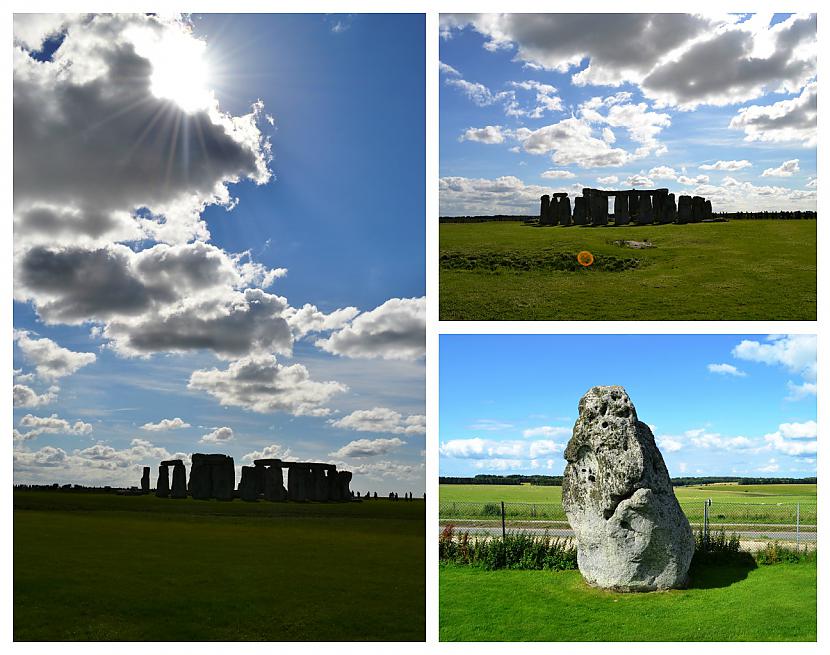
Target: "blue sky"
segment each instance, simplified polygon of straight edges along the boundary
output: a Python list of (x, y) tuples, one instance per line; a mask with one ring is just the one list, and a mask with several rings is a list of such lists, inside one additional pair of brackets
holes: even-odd
[(334, 462), (354, 472), (353, 490), (424, 491), (424, 18), (420, 15), (196, 15), (180, 20), (142, 16), (91, 17), (38, 15), (15, 18), (15, 349), (15, 481), (137, 485), (141, 466), (194, 452), (226, 452), (240, 465), (262, 454), (292, 459)]
[(816, 475), (816, 338), (810, 335), (441, 335), (440, 344), (440, 470), (442, 475), (533, 473), (561, 475), (564, 468), (563, 450), (578, 415), (578, 400), (594, 385), (621, 385), (627, 389), (641, 421), (650, 425), (672, 476), (719, 475), (800, 477)]
[(672, 193), (703, 195), (712, 199), (714, 210), (816, 209), (816, 17), (779, 14), (706, 17), (677, 14), (580, 15), (576, 14), (447, 14), (441, 16), (440, 155), (440, 214), (537, 213), (539, 195), (560, 190), (579, 195), (582, 188), (669, 188)]

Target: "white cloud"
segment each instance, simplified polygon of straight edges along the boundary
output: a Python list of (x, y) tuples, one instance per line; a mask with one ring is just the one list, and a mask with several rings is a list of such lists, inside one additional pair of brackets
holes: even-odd
[(526, 438), (541, 436), (550, 437), (570, 437), (572, 431), (570, 428), (558, 426), (550, 426), (546, 425), (523, 430), (523, 436)]
[(730, 121), (729, 128), (734, 129), (742, 129), (745, 134), (744, 140), (751, 142), (785, 143), (790, 142), (799, 143), (804, 147), (814, 147), (817, 139), (817, 82), (805, 86), (798, 97), (777, 102), (771, 105), (753, 105), (739, 109), (737, 115)]
[(439, 188), (440, 212), (441, 216), (506, 214), (523, 215), (538, 215), (540, 196), (558, 191), (569, 191), (573, 194), (581, 193), (582, 185), (572, 184), (567, 187), (554, 187), (526, 184), (519, 178), (512, 176), (506, 176), (494, 179), (478, 179), (459, 177), (444, 177), (439, 179)]
[(14, 338), (26, 361), (34, 366), (37, 376), (45, 380), (50, 381), (71, 375), (79, 369), (96, 361), (95, 353), (75, 352), (60, 346), (55, 342), (47, 338), (36, 339), (31, 337), (29, 332), (24, 330), (15, 330)]
[(708, 364), (707, 368), (710, 372), (725, 375), (729, 375), (737, 377), (745, 377), (746, 373), (738, 369), (734, 366), (726, 363), (722, 363), (718, 364)]
[(440, 454), (446, 457), (476, 460), (480, 459), (489, 460), (495, 459), (504, 460), (520, 460), (526, 458), (536, 459), (535, 458), (562, 452), (564, 448), (564, 444), (549, 440), (522, 441), (512, 440), (499, 441), (476, 438), (468, 439), (454, 439), (441, 443), (439, 447)]
[(800, 375), (806, 382), (815, 382), (817, 374), (817, 340), (815, 335), (771, 335), (765, 344), (754, 340), (742, 340), (732, 351), (732, 355), (739, 359), (783, 367), (789, 372)]
[(604, 185), (613, 185), (618, 184), (619, 180), (618, 176), (614, 175), (605, 176), (597, 177), (597, 182)]
[(781, 423), (777, 431), (764, 436), (765, 441), (769, 443), (774, 450), (792, 456), (813, 455), (817, 453), (817, 424), (814, 420), (801, 423)]
[(653, 187), (654, 183), (652, 179), (646, 176), (639, 174), (635, 174), (626, 178), (625, 182), (626, 186), (637, 187)]
[(706, 175), (699, 175), (695, 177), (690, 177), (683, 175), (677, 177), (677, 182), (684, 185), (701, 185), (708, 184), (710, 180), (710, 177)]
[(694, 429), (685, 433), (693, 445), (699, 448), (723, 450), (729, 451), (734, 450), (745, 450), (756, 447), (756, 443), (744, 436), (724, 437), (717, 433), (710, 433), (702, 429)]
[(199, 441), (201, 443), (223, 443), (234, 439), (234, 432), (230, 427), (224, 426), (226, 427), (220, 427), (202, 436)]
[(501, 144), (505, 139), (501, 126), (496, 126), (488, 125), (481, 128), (469, 128), (459, 137), (459, 141), (471, 141), (489, 144)]
[(166, 431), (191, 427), (191, 425), (180, 418), (177, 417), (172, 419), (163, 419), (157, 423), (148, 422), (140, 427), (144, 430), (151, 431)]
[(391, 409), (382, 407), (376, 407), (368, 410), (357, 410), (339, 419), (330, 419), (329, 423), (334, 427), (365, 432), (381, 432), (395, 434), (423, 434), (426, 430), (426, 417), (422, 415), (415, 415), (405, 416)]
[(330, 456), (338, 458), (355, 458), (372, 457), (386, 454), (391, 451), (396, 449), (405, 444), (406, 442), (396, 437), (387, 439), (383, 438), (370, 440), (366, 439), (355, 440), (350, 442), (334, 452), (329, 453)]
[(513, 429), (513, 424), (492, 419), (479, 419), (467, 427), (467, 429), (477, 431), (503, 431)]
[(542, 457), (562, 452), (564, 449), (564, 445), (551, 440), (538, 440), (530, 443), (528, 451), (528, 456), (534, 459), (538, 457)]
[(332, 333), (327, 339), (319, 339), (315, 343), (318, 347), (330, 353), (342, 356), (356, 358), (374, 358), (412, 360), (420, 359), (425, 353), (425, 330), (426, 308), (425, 297), (419, 298), (392, 298), (373, 310), (360, 314), (348, 325)]
[(40, 417), (30, 414), (26, 414), (19, 420), (19, 427), (28, 429), (26, 433), (22, 435), (24, 439), (29, 439), (42, 434), (62, 434), (77, 435), (81, 436), (90, 434), (93, 429), (93, 425), (77, 419), (73, 424), (63, 418), (59, 418), (57, 414), (53, 414), (47, 417)]
[(541, 173), (540, 177), (547, 179), (571, 179), (577, 177), (574, 173), (564, 170), (548, 170)]
[(660, 166), (649, 169), (648, 176), (657, 179), (677, 179), (678, 175), (674, 168), (666, 166)]
[(620, 166), (632, 160), (635, 156), (621, 148), (614, 148), (606, 141), (593, 135), (593, 128), (588, 120), (571, 116), (556, 123), (533, 130), (521, 128), (514, 133), (526, 152), (539, 155), (552, 152), (552, 162), (561, 166), (574, 165), (584, 168), (591, 168)]
[(762, 177), (790, 177), (800, 171), (799, 162), (798, 158), (785, 161), (776, 168), (768, 168), (763, 171)]
[(540, 118), (547, 112), (558, 112), (562, 110), (562, 99), (556, 95), (557, 90), (554, 86), (534, 80), (526, 80), (519, 82), (511, 82), (512, 86), (519, 89), (536, 92), (535, 105), (533, 109), (526, 112), (527, 117), (535, 119)]
[(312, 380), (305, 366), (298, 364), (287, 366), (279, 364), (273, 355), (244, 358), (233, 362), (225, 369), (203, 369), (192, 372), (188, 386), (189, 389), (208, 392), (224, 406), (239, 406), (259, 413), (287, 412), (297, 416), (301, 415), (322, 416), (329, 414), (330, 410), (324, 406), (333, 396), (346, 391), (346, 386), (335, 381), (319, 382)]
[(56, 400), (57, 396), (57, 387), (53, 387), (45, 393), (39, 394), (29, 386), (21, 384), (13, 384), (13, 407), (36, 407), (50, 404)]
[(780, 466), (774, 458), (770, 458), (767, 465), (756, 468), (758, 472), (766, 473), (770, 473), (777, 472), (780, 468)]
[(656, 442), (660, 450), (664, 452), (675, 452), (683, 448), (682, 442), (676, 438), (669, 436), (660, 436), (656, 438)]
[(271, 444), (258, 451), (254, 451), (247, 453), (242, 456), (242, 461), (248, 464), (253, 464), (254, 460), (261, 459), (279, 459), (285, 461), (295, 461), (296, 457), (293, 456), (290, 448), (284, 447), (279, 444)]
[(719, 160), (714, 164), (705, 164), (698, 166), (702, 170), (738, 171), (745, 168), (752, 167), (752, 163), (747, 160)]

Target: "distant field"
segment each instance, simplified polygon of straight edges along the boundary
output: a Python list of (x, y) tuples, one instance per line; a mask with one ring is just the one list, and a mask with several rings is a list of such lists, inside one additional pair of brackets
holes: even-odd
[(765, 566), (732, 565), (692, 567), (690, 588), (656, 593), (618, 594), (588, 587), (577, 571), (538, 571), (508, 570), (488, 571), (474, 567), (446, 565), (439, 566), (439, 637), (441, 641), (815, 641), (817, 633), (817, 568), (814, 562)]
[[(817, 484), (795, 484), (793, 485), (708, 485), (689, 487), (675, 487), (675, 493), (681, 503), (699, 501), (710, 498), (715, 502), (763, 503), (767, 504), (800, 502), (815, 503), (817, 496)], [(440, 502), (492, 502), (561, 503), (561, 486), (534, 486), (526, 485), (439, 485)]]
[(360, 503), (254, 503), (158, 499), (152, 496), (129, 497), (73, 493), (14, 492), (14, 640), (109, 640), (146, 641), (423, 640), (425, 635), (425, 568), (424, 545), (425, 511), (423, 501), (395, 502), (381, 499)]
[[(445, 320), (816, 320), (816, 220), (760, 220), (676, 225), (595, 228), (581, 227), (538, 227), (511, 222), (440, 225), (440, 319)], [(590, 269), (574, 266), (576, 254), (584, 249), (593, 253), (596, 261)], [(637, 250), (613, 245), (614, 240), (651, 241), (655, 248)]]

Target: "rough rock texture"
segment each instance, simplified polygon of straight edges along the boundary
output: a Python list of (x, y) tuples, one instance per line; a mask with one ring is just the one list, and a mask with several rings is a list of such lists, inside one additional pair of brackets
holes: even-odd
[(173, 466), (172, 474), (171, 493), (171, 498), (186, 498), (187, 494), (186, 473), (185, 465), (180, 459)]
[(692, 221), (692, 197), (687, 195), (680, 195), (678, 202), (678, 222), (684, 224)]
[(159, 468), (159, 473), (157, 482), (155, 495), (158, 497), (169, 497), (169, 482), (168, 467), (162, 464)]
[(235, 471), (233, 457), (221, 454), (206, 454), (194, 453), (191, 458), (190, 489), (193, 499), (205, 499), (214, 498), (222, 500), (232, 500), (233, 492), (235, 485)]
[(586, 201), (584, 196), (577, 196), (574, 200), (574, 206), (572, 220), (573, 225), (587, 225), (587, 218)]
[(615, 223), (617, 225), (626, 225), (630, 223), (629, 204), (629, 194), (626, 192), (620, 192), (615, 195), (614, 213)]
[(637, 219), (637, 224), (643, 225), (644, 224), (651, 224), (654, 218), (654, 214), (652, 206), (652, 199), (650, 194), (646, 193), (639, 193), (639, 205)]
[(667, 469), (648, 426), (640, 421), (625, 389), (619, 386), (593, 387), (580, 401), (578, 418), (565, 452), (566, 465), (562, 490), (563, 506), (576, 537), (579, 570), (590, 585), (622, 591), (648, 591), (684, 586), (694, 547), (693, 532), (674, 495)]

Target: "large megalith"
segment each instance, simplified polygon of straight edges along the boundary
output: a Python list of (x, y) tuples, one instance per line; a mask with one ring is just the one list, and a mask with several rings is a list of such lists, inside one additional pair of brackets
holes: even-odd
[(150, 487), (150, 466), (144, 466), (143, 469), (142, 476), (140, 484), (142, 493), (149, 493)]
[(164, 498), (168, 497), (170, 492), (169, 485), (169, 478), (168, 467), (162, 464), (159, 468), (159, 474), (158, 476), (155, 494), (157, 497)]
[(175, 460), (172, 472), (171, 497), (174, 498), (186, 498), (187, 494), (186, 471), (185, 466), (182, 460)]
[(619, 386), (597, 386), (587, 392), (579, 402), (579, 415), (565, 451), (566, 466), (562, 488), (563, 506), (576, 538), (579, 570), (588, 584), (620, 591), (648, 591), (684, 586), (694, 549), (694, 540), (690, 526), (675, 497), (667, 469), (649, 427), (640, 421), (625, 389)]

